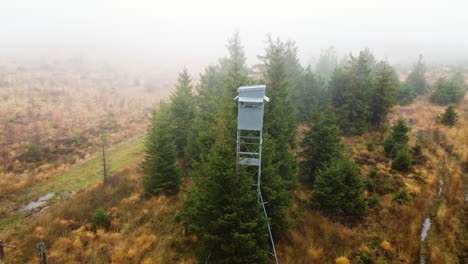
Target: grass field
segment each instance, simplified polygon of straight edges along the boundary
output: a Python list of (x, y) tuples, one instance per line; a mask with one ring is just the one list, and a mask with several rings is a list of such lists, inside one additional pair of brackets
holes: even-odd
[[(61, 194), (66, 194), (78, 189), (85, 188), (94, 183), (102, 178), (102, 169), (101, 156), (98, 156), (82, 164), (77, 166), (62, 174), (52, 178), (47, 181), (37, 183), (23, 190), (0, 201), (0, 207), (7, 209), (6, 211), (11, 212), (32, 201), (34, 201), (43, 195), (52, 192), (57, 194), (56, 199), (52, 199), (49, 204), (60, 199)], [(143, 153), (143, 137), (139, 137), (117, 146), (108, 151), (107, 155), (110, 166), (110, 171), (116, 171), (127, 167), (142, 157)], [(0, 215), (0, 233), (9, 225), (22, 222), (29, 213), (25, 212), (19, 213), (11, 213), (4, 215)]]

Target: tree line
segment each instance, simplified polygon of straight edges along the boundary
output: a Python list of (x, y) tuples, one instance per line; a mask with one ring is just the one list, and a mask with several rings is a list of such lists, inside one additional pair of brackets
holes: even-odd
[[(142, 164), (144, 175), (142, 182), (146, 195), (173, 195), (179, 191), (183, 175), (189, 176), (192, 184), (184, 196), (184, 207), (177, 218), (185, 223), (188, 231), (197, 235), (197, 251), (200, 261), (214, 263), (263, 263), (267, 261), (269, 248), (266, 221), (270, 221), (275, 239), (281, 239), (291, 224), (286, 212), (292, 203), (292, 193), (300, 177), (313, 185), (310, 198), (312, 207), (334, 215), (359, 216), (365, 213), (368, 203), (363, 196), (364, 184), (357, 165), (346, 154), (342, 135), (359, 135), (371, 130), (381, 129), (387, 123), (387, 116), (394, 105), (410, 103), (416, 94), (426, 93), (428, 86), (424, 76), (425, 67), (421, 56), (404, 83), (400, 81), (393, 67), (387, 61), (377, 61), (368, 49), (361, 51), (358, 56), (351, 55), (338, 64), (333, 49), (324, 50), (315, 70), (301, 65), (295, 43), (268, 36), (264, 53), (258, 56), (259, 64), (248, 67), (238, 32), (227, 43), (228, 56), (220, 59), (217, 64), (208, 66), (200, 75), (198, 83), (194, 84), (188, 70), (184, 69), (179, 75), (175, 89), (169, 99), (152, 112), (145, 145), (145, 158)], [(270, 219), (264, 219), (253, 184), (254, 180), (248, 172), (242, 169), (236, 172), (236, 134), (237, 106), (233, 99), (241, 85), (266, 84), (270, 102), (265, 105), (263, 153), (262, 158), (262, 191)], [(409, 129), (403, 120), (397, 123), (385, 142), (387, 156), (392, 158), (395, 169), (404, 171), (411, 166), (411, 161), (406, 160), (408, 154), (407, 139)], [(301, 143), (297, 141), (298, 123), (308, 124)], [(303, 150), (298, 156), (293, 150), (299, 147)]]

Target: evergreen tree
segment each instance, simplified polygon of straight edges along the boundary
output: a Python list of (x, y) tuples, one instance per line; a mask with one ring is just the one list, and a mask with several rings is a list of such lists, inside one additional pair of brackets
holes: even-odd
[(328, 212), (346, 215), (360, 215), (364, 213), (365, 209), (365, 201), (363, 195), (363, 191), (364, 185), (360, 176), (358, 166), (351, 160), (347, 157), (343, 157), (333, 161), (329, 167), (322, 170), (318, 173), (311, 196), (312, 203), (313, 207)]
[(323, 81), (314, 74), (308, 66), (300, 77), (301, 83), (295, 91), (294, 90), (292, 101), (296, 107), (298, 114), (298, 121), (303, 122), (309, 121), (311, 109), (315, 107), (323, 107), (326, 103), (326, 90), (325, 92)]
[(197, 87), (197, 94), (195, 97), (196, 106), (195, 113), (195, 118), (193, 119), (191, 128), (188, 132), (187, 139), (187, 145), (185, 149), (186, 158), (192, 162), (200, 162), (200, 153), (203, 153), (210, 149), (214, 141), (214, 134), (211, 128), (214, 122), (224, 90), (224, 80), (219, 66), (210, 66), (206, 68), (204, 73), (200, 75), (200, 81)]
[(336, 69), (338, 65), (338, 61), (335, 48), (333, 46), (321, 51), (320, 57), (318, 62), (316, 66), (316, 73), (319, 77), (322, 80), (326, 83), (328, 83), (331, 78), (332, 75)]
[(387, 156), (394, 157), (399, 149), (403, 147), (407, 148), (407, 144), (409, 140), (409, 138), (408, 134), (410, 130), (410, 129), (407, 125), (405, 120), (401, 119), (399, 119), (396, 124), (392, 127), (392, 131), (390, 135), (388, 135), (384, 142), (384, 150)]
[(418, 141), (415, 146), (412, 149), (414, 158), (415, 157), (422, 157), (423, 153), (422, 150), (422, 146)]
[(275, 155), (275, 148), (276, 150), (275, 141), (267, 134), (263, 134), (262, 164), (262, 172), (261, 176), (262, 180), (261, 191), (265, 202), (269, 202), (265, 205), (268, 216), (271, 220), (271, 224), (273, 236), (276, 240), (280, 239), (290, 226), (290, 222), (287, 216), (287, 210), (292, 202), (292, 197), (288, 189), (288, 183), (279, 174), (279, 163), (274, 163)]
[(411, 156), (406, 146), (401, 146), (396, 153), (395, 157), (392, 160), (392, 168), (398, 170), (403, 171), (407, 171), (410, 169), (412, 161), (411, 160)]
[(151, 123), (148, 129), (145, 144), (145, 157), (141, 165), (144, 173), (142, 183), (146, 194), (156, 195), (161, 194), (174, 194), (179, 190), (180, 178), (180, 171), (176, 163), (176, 147), (174, 143), (174, 139), (169, 130), (170, 123), (169, 116), (168, 105), (162, 103), (158, 110), (153, 110), (151, 118)]
[[(228, 40), (227, 48), (229, 53), (228, 57), (221, 59), (218, 66), (211, 66), (205, 69), (205, 73), (200, 76), (200, 83), (197, 88), (197, 95), (196, 99), (197, 109), (191, 130), (188, 136), (189, 140), (185, 151), (189, 159), (193, 162), (201, 162), (200, 154), (209, 150), (214, 144), (215, 133), (213, 125), (222, 105), (223, 100), (227, 100), (231, 101), (237, 94), (237, 89), (243, 85), (247, 85), (251, 82), (248, 75), (249, 70), (245, 63), (246, 59), (243, 48), (240, 42), (239, 34), (235, 32), (231, 39)], [(231, 111), (236, 112), (236, 106)], [(224, 91), (228, 91), (227, 95)]]
[(397, 102), (401, 105), (407, 105), (413, 102), (416, 97), (416, 94), (410, 86), (405, 82), (403, 83), (402, 83), (397, 92), (396, 98)]
[(395, 104), (395, 97), (399, 82), (396, 74), (392, 67), (386, 62), (381, 62), (377, 65), (375, 74), (376, 76), (371, 94), (371, 99), (370, 103), (371, 109), (371, 116), (370, 121), (373, 126), (378, 127), (383, 124), (386, 120), (387, 116), (391, 109)]
[(344, 68), (336, 70), (330, 83), (331, 95), (331, 102), (335, 109), (339, 122), (340, 128), (345, 135), (356, 135), (361, 134), (368, 129), (371, 115), (369, 103), (370, 99), (370, 90), (372, 86), (372, 68), (374, 64), (374, 58), (369, 50), (363, 50), (357, 58), (352, 56), (351, 59)]
[(466, 90), (464, 86), (459, 84), (459, 81), (448, 80), (443, 78), (441, 78), (435, 83), (436, 89), (432, 94), (430, 98), (431, 102), (436, 103), (434, 104), (444, 105), (452, 103), (457, 103), (461, 101), (464, 97), (466, 93)]
[(342, 156), (344, 151), (344, 144), (340, 136), (339, 128), (336, 124), (335, 118), (332, 112), (329, 111), (324, 114), (317, 112), (315, 114), (314, 121), (308, 124), (308, 130), (304, 135), (303, 140), (301, 145), (303, 149), (301, 156), (303, 160), (301, 163), (302, 174), (313, 183), (317, 173), (330, 165), (330, 162), (334, 159)]
[(456, 86), (460, 87), (465, 88), (464, 90), (466, 90), (465, 84), (465, 78), (462, 72), (462, 71), (458, 70), (460, 71), (456, 71), (451, 78), (451, 80)]
[[(284, 57), (286, 74), (286, 78), (288, 81), (288, 88), (291, 100), (291, 102), (295, 107), (296, 111), (298, 119), (304, 119), (307, 112), (300, 112), (304, 110), (306, 98), (312, 96), (313, 90), (310, 90), (315, 85), (313, 77), (310, 71), (308, 76), (305, 75), (304, 69), (300, 63), (297, 53), (298, 51), (295, 42), (291, 41), (288, 41), (284, 43)], [(306, 76), (312, 83), (306, 83)]]
[(294, 184), (295, 178), (296, 157), (289, 151), (294, 145), (296, 134), (296, 127), (295, 110), (291, 103), (290, 94), (290, 82), (287, 75), (286, 58), (287, 46), (278, 39), (274, 41), (269, 35), (268, 40), (268, 45), (265, 51), (265, 55), (258, 57), (263, 62), (259, 66), (263, 79), (267, 86), (266, 92), (270, 98), (270, 102), (265, 105), (264, 127), (264, 131), (270, 135), (275, 142), (276, 148), (274, 162), (279, 164), (279, 174), (291, 184)]
[(447, 126), (451, 127), (455, 125), (458, 119), (458, 115), (455, 110), (455, 106), (453, 105), (449, 105), (446, 109), (444, 113), (441, 115), (440, 119), (442, 123), (443, 124)]
[(263, 263), (267, 262), (268, 242), (268, 234), (264, 217), (257, 199), (256, 191), (252, 186), (254, 180), (252, 176), (241, 170), (236, 174), (235, 145), (234, 135), (229, 127), (234, 117), (230, 108), (225, 102), (223, 109), (216, 126), (216, 140), (210, 152), (202, 154), (202, 162), (197, 165), (194, 180), (195, 185), (190, 192), (186, 202), (182, 216), (187, 223), (189, 232), (197, 234), (199, 240), (198, 249), (201, 262), (218, 263)]
[(243, 46), (241, 44), (239, 33), (235, 32), (232, 37), (228, 41), (227, 49), (229, 53), (229, 57), (222, 59), (220, 63), (223, 70), (224, 76), (224, 84), (225, 88), (229, 91), (229, 97), (234, 98), (237, 94), (237, 90), (241, 85), (246, 85), (250, 82), (248, 76), (249, 70), (246, 65), (246, 58)]
[(411, 72), (407, 77), (406, 82), (409, 87), (418, 95), (419, 95), (423, 94), (427, 92), (428, 86), (425, 76), (426, 69), (422, 55), (419, 55), (418, 61), (417, 62), (414, 66)]
[(402, 145), (406, 145), (408, 143), (409, 139), (408, 132), (409, 134), (410, 129), (404, 119), (399, 119), (396, 124), (392, 127), (392, 138), (395, 140), (396, 144)]
[(186, 67), (179, 75), (175, 90), (170, 97), (170, 116), (171, 120), (170, 127), (170, 131), (174, 139), (178, 155), (180, 157), (184, 156), (184, 149), (187, 144), (187, 133), (190, 129), (195, 115), (195, 108), (194, 97), (192, 91), (191, 79)]

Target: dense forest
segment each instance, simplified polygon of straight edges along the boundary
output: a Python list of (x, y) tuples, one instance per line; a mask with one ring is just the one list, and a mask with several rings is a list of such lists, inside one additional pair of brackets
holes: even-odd
[[(4, 154), (2, 173), (11, 176), (44, 167), (53, 159), (68, 158), (66, 148), (79, 152), (103, 150), (97, 157), (106, 161), (103, 137), (126, 133), (124, 138), (132, 138), (135, 130), (146, 130), (140, 155), (125, 167), (111, 173), (106, 181), (94, 183), (55, 198), (59, 201), (20, 225), (17, 217), (0, 221), (0, 238), (19, 247), (5, 255), (4, 263), (36, 263), (35, 245), (39, 242), (47, 243), (50, 263), (273, 263), (267, 225), (271, 226), (279, 263), (363, 263), (465, 263), (467, 248), (463, 210), (468, 159), (468, 149), (466, 143), (468, 119), (466, 68), (452, 68), (442, 74), (428, 70), (422, 55), (415, 54), (415, 61), (408, 73), (402, 74), (387, 61), (376, 58), (368, 48), (339, 60), (334, 47), (323, 50), (316, 65), (302, 65), (296, 43), (268, 35), (263, 53), (258, 55), (258, 64), (249, 66), (239, 33), (234, 33), (227, 43), (227, 56), (210, 65), (196, 78), (190, 74), (190, 65), (180, 71), (172, 93), (152, 108), (148, 102), (140, 104), (123, 93), (110, 96), (112, 102), (102, 107), (102, 121), (90, 130), (83, 129), (67, 133), (68, 141), (58, 145), (52, 139), (22, 142), (17, 156)], [(262, 165), (262, 189), (269, 218), (265, 220), (254, 186), (255, 180), (246, 170), (236, 170), (236, 136), (237, 104), (234, 99), (240, 86), (265, 84), (269, 102), (265, 104)], [(3, 119), (3, 142), (13, 147), (22, 138), (11, 130), (20, 125), (19, 114)], [(0, 181), (0, 195), (16, 194), (20, 197), (21, 188), (8, 185), (10, 181)], [(137, 81), (125, 80), (133, 86), (144, 89), (142, 97), (155, 96)], [(32, 186), (41, 179), (29, 179), (22, 188)], [(7, 205), (18, 210), (18, 199)], [(108, 97), (95, 95), (97, 103)], [(0, 217), (5, 217), (9, 212), (0, 210)], [(129, 121), (121, 121), (117, 116), (126, 117)], [(61, 127), (60, 121), (50, 125)], [(63, 155), (54, 154), (63, 149)]]

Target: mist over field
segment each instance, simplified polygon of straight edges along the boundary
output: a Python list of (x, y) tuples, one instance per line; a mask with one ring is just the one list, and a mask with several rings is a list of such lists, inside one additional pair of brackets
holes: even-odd
[(263, 51), (267, 34), (296, 42), (299, 49), (299, 56), (303, 64), (314, 64), (319, 57), (321, 49), (334, 45), (340, 58), (351, 52), (355, 54), (366, 47), (373, 51), (376, 57), (389, 60), (393, 64), (411, 64), (418, 54), (424, 54), (429, 64), (468, 63), (468, 39), (464, 33), (468, 25), (467, 2), (462, 0), (436, 1), (407, 1), (401, 0), (389, 2), (368, 0), (358, 1), (304, 1), (300, 0), (286, 1), (216, 1), (212, 0), (192, 1), (60, 1), (56, 0), (36, 1), (16, 1), (2, 1), (0, 21), (0, 58), (16, 56), (46, 60), (78, 56), (91, 60), (106, 61), (134, 67), (163, 67), (173, 75), (184, 66), (190, 65), (192, 71), (200, 72), (206, 65), (216, 63), (218, 58), (225, 55), (224, 42), (235, 31), (239, 31), (249, 64), (258, 63), (256, 56)]

